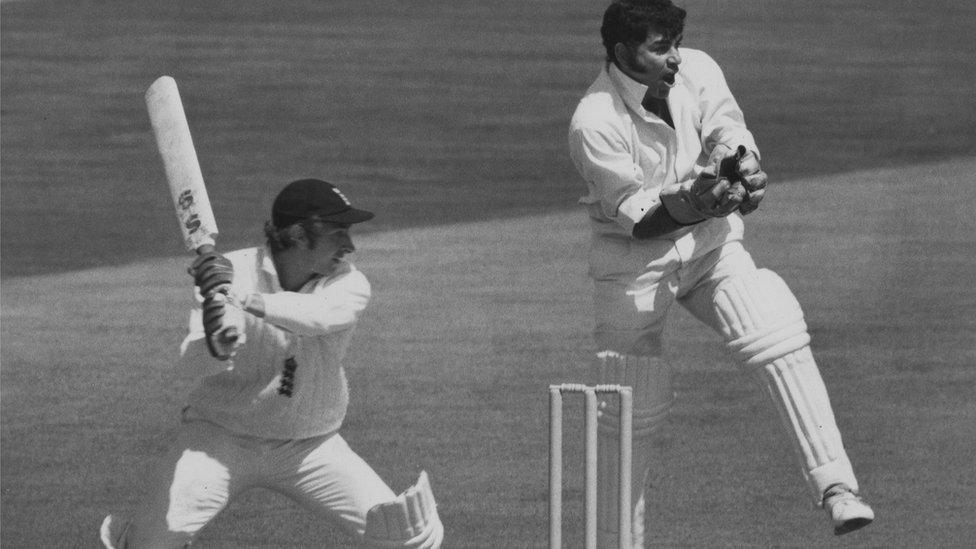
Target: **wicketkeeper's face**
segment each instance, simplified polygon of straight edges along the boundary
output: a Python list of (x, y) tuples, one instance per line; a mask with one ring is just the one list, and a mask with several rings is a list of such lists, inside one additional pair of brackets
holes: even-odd
[(617, 44), (615, 52), (620, 67), (623, 72), (636, 81), (648, 86), (648, 93), (656, 98), (661, 99), (667, 98), (671, 89), (675, 84), (675, 80), (681, 61), (681, 57), (678, 49), (682, 38), (681, 34), (673, 39), (667, 39), (660, 33), (651, 29), (645, 41), (635, 46), (628, 46), (622, 43)]

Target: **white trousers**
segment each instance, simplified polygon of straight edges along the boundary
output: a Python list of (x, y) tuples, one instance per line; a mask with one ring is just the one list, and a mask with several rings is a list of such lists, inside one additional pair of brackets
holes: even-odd
[(738, 241), (730, 242), (694, 260), (683, 259), (676, 248), (661, 253), (660, 243), (648, 244), (633, 240), (601, 239), (592, 248), (590, 254), (590, 273), (594, 281), (595, 340), (599, 351), (610, 350), (629, 355), (646, 356), (660, 356), (662, 352), (661, 334), (668, 314), (674, 304), (679, 301), (698, 318), (713, 328), (717, 327), (711, 302), (711, 290), (726, 277), (750, 274), (758, 269), (750, 255)]
[[(747, 348), (761, 364), (742, 364), (766, 390), (783, 419), (783, 424), (801, 459), (801, 465), (815, 501), (819, 503), (825, 489), (835, 483), (843, 483), (856, 490), (857, 484), (837, 426), (827, 392), (812, 354), (806, 343), (809, 339), (799, 305), (782, 280), (770, 271), (760, 271), (740, 242), (731, 242), (692, 259), (682, 258), (676, 249), (667, 250), (661, 241), (649, 243), (621, 240), (601, 242), (591, 250), (591, 274), (594, 278), (596, 322), (595, 338), (600, 352), (611, 351), (625, 356), (658, 357), (662, 354), (661, 336), (667, 314), (675, 303), (682, 305), (698, 319), (724, 337), (731, 347), (754, 340)], [(662, 400), (672, 393), (667, 367), (651, 368), (642, 379), (649, 394), (660, 395)], [(635, 387), (635, 419), (640, 411), (638, 405), (641, 387)], [(733, 328), (728, 325), (730, 315), (746, 322)], [(648, 401), (646, 405), (652, 408), (668, 403)], [(776, 351), (785, 346), (791, 346), (783, 352)], [(790, 329), (802, 332), (786, 334)]]
[(175, 441), (158, 465), (156, 474), (149, 478), (143, 503), (134, 514), (127, 537), (129, 547), (183, 547), (233, 499), (250, 488), (263, 487), (287, 496), (309, 511), (359, 536), (363, 534), (367, 511), (376, 505), (394, 499), (395, 494), (367, 463), (351, 449), (338, 433), (297, 440), (277, 440), (238, 435), (206, 421), (190, 420), (184, 422)]

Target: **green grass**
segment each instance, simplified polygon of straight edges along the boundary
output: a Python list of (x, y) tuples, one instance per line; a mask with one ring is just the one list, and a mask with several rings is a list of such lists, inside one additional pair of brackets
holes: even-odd
[[(760, 263), (782, 273), (805, 306), (818, 358), (865, 492), (878, 509), (879, 521), (864, 531), (836, 540), (809, 499), (772, 409), (731, 364), (718, 339), (680, 310), (668, 327), (668, 354), (677, 368), (678, 405), (661, 439), (662, 465), (652, 483), (650, 541), (666, 547), (850, 546), (855, 547), (961, 547), (972, 537), (971, 502), (976, 500), (976, 484), (969, 473), (976, 446), (976, 408), (971, 397), (975, 300), (968, 289), (975, 256), (966, 252), (974, 227), (965, 201), (950, 200), (964, 192), (976, 162), (969, 160), (808, 180), (772, 189), (761, 211), (748, 218), (750, 246)], [(585, 225), (581, 211), (364, 235), (355, 261), (373, 282), (375, 298), (363, 319), (348, 359), (353, 398), (343, 435), (398, 490), (407, 486), (421, 468), (430, 471), (452, 547), (541, 547), (546, 534), (546, 384), (579, 379), (589, 354), (589, 287), (584, 268)], [(65, 274), (10, 279), (3, 285), (3, 541), (7, 547), (85, 546), (103, 513), (130, 505), (138, 499), (138, 484), (171, 436), (187, 381), (166, 376), (180, 339), (188, 296), (184, 257)], [(321, 541), (338, 548), (349, 541), (278, 496), (257, 491), (231, 507), (202, 535), (201, 547), (310, 547)], [(579, 539), (580, 463), (570, 458), (567, 540)]]

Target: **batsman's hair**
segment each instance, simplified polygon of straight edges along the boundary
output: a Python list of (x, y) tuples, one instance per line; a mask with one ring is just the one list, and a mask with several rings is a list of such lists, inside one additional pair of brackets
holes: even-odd
[(283, 227), (277, 227), (268, 220), (265, 224), (264, 231), (268, 246), (273, 252), (277, 252), (293, 248), (300, 242), (308, 242), (310, 248), (314, 248), (319, 239), (326, 231), (338, 225), (347, 228), (349, 224), (326, 221), (318, 216), (312, 216)]
[(672, 41), (683, 33), (686, 10), (675, 5), (669, 0), (614, 0), (605, 11), (601, 27), (602, 42), (606, 50), (606, 61), (614, 63), (618, 62), (614, 51), (616, 43), (622, 43), (629, 47), (634, 47), (645, 41), (650, 30), (661, 33), (666, 40)]

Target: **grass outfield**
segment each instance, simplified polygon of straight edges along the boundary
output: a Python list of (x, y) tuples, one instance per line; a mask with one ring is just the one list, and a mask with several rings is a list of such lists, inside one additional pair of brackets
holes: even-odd
[[(429, 469), (448, 530), (448, 547), (543, 546), (546, 493), (545, 385), (574, 378), (589, 354), (589, 290), (583, 264), (584, 223), (575, 203), (582, 186), (566, 154), (565, 133), (570, 113), (601, 63), (597, 32), (602, 5), (589, 0), (319, 0), (210, 2), (133, 0), (4, 0), (0, 2), (0, 256), (0, 440), (0, 547), (91, 547), (100, 516), (135, 502), (138, 483), (169, 439), (187, 382), (165, 376), (182, 334), (188, 290), (177, 232), (142, 99), (146, 86), (161, 73), (178, 78), (226, 248), (254, 242), (275, 185), (303, 176), (325, 176), (379, 214), (362, 235), (357, 262), (374, 283), (375, 295), (349, 355), (353, 399), (344, 435), (397, 490), (409, 485), (420, 468)], [(772, 546), (964, 547), (975, 539), (973, 464), (976, 440), (973, 210), (971, 183), (976, 162), (976, 111), (972, 107), (976, 58), (971, 53), (976, 4), (968, 0), (690, 1), (685, 45), (707, 50), (721, 63), (764, 153), (764, 165), (776, 186), (747, 229), (753, 254), (788, 279), (803, 304), (849, 448), (880, 519), (866, 531), (835, 541), (807, 498), (772, 410), (730, 365), (718, 341), (680, 312), (669, 326), (681, 397), (660, 447), (671, 467), (654, 480), (651, 537), (659, 547)], [(228, 509), (203, 535), (201, 547), (341, 547), (348, 541), (278, 497), (258, 492)], [(579, 505), (567, 509), (567, 524), (580, 515)], [(582, 497), (579, 484), (566, 491), (569, 499)]]
[[(830, 535), (821, 512), (813, 509), (772, 409), (731, 366), (719, 340), (680, 311), (668, 326), (680, 400), (660, 445), (667, 467), (653, 480), (649, 532), (654, 547), (964, 547), (972, 541), (976, 482), (971, 475), (976, 446), (974, 318), (972, 200), (966, 197), (975, 159), (796, 181), (773, 189), (759, 212), (748, 218), (747, 238), (758, 261), (786, 277), (804, 305), (818, 357), (865, 494), (876, 506), (879, 521), (864, 531), (839, 539)], [(343, 435), (397, 490), (406, 487), (422, 467), (430, 472), (448, 534), (448, 547), (541, 547), (546, 533), (546, 384), (577, 379), (589, 352), (589, 289), (583, 265), (584, 225), (580, 211), (364, 235), (355, 261), (373, 282), (375, 294), (348, 356), (353, 398)], [(7, 547), (89, 547), (102, 514), (134, 503), (138, 485), (170, 437), (187, 381), (165, 375), (181, 337), (188, 298), (185, 256), (63, 274), (5, 279), (2, 289), (2, 546)], [(343, 547), (349, 541), (278, 496), (255, 491), (226, 510), (201, 536), (200, 547), (319, 547)], [(567, 540), (580, 540), (578, 475), (567, 490)]]
[[(241, 245), (261, 233), (245, 212), (269, 199), (269, 185), (314, 175), (341, 183), (352, 199), (367, 199), (381, 213), (373, 227), (382, 230), (574, 209), (581, 185), (568, 157), (565, 134), (573, 108), (598, 71), (602, 58), (598, 32), (604, 2), (589, 0), (319, 0), (206, 2), (139, 0), (34, 0), (0, 3), (0, 93), (2, 97), (0, 214), (2, 276), (38, 274), (127, 263), (171, 254), (180, 246), (142, 98), (145, 88), (162, 73), (177, 78), (225, 245)], [(735, 1), (689, 0), (684, 46), (703, 49), (720, 62), (763, 152), (764, 167), (776, 181), (976, 155), (976, 109), (972, 109), (976, 56), (971, 55), (976, 3), (969, 0), (820, 0)]]

